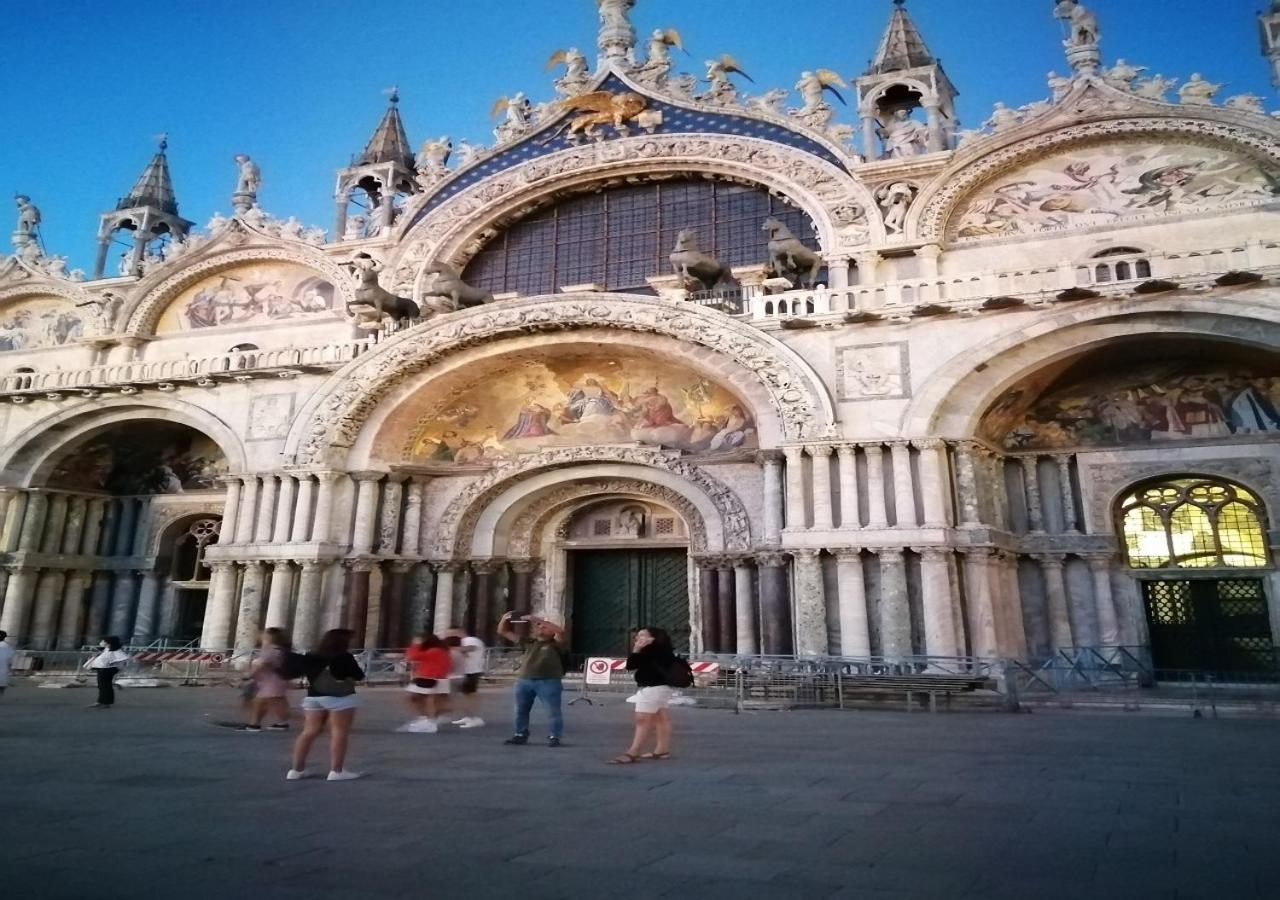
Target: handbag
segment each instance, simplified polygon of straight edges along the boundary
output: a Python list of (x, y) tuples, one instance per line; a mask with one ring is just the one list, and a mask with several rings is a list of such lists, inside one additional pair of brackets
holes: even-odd
[(329, 697), (346, 697), (355, 694), (355, 687), (352, 682), (335, 677), (327, 666), (311, 680), (311, 686), (317, 695)]
[(424, 678), (414, 677), (412, 681), (413, 686), (421, 688), (433, 688), (438, 684), (437, 679), (431, 678)]

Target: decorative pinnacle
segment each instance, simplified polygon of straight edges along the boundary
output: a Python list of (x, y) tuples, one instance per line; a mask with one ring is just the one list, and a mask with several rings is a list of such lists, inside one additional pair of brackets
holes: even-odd
[(163, 153), (167, 148), (168, 145), (167, 140), (167, 132), (163, 132), (154, 136), (158, 143), (159, 152)]
[(399, 100), (399, 95), (398, 86), (394, 85), (382, 91), (389, 96), (389, 102), (392, 104), (398, 104)]

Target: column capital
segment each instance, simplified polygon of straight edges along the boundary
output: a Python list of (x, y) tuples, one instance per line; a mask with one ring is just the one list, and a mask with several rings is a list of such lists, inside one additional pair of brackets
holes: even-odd
[(446, 572), (455, 574), (466, 569), (468, 565), (468, 561), (455, 559), (446, 559), (444, 560), (429, 560), (427, 561), (434, 571), (438, 573)]
[(860, 443), (858, 446), (869, 456), (882, 456), (884, 451), (884, 444), (881, 442), (876, 442), (872, 443)]
[(817, 560), (821, 554), (821, 549), (805, 548), (788, 549), (788, 551), (797, 561), (804, 560)]
[(345, 559), (343, 563), (350, 571), (358, 573), (368, 573), (378, 566), (378, 560), (366, 558)]
[(843, 458), (855, 456), (858, 448), (856, 444), (840, 444), (835, 447), (837, 455)]
[(748, 569), (754, 566), (756, 561), (755, 557), (748, 555), (739, 555), (730, 558), (734, 569), (741, 570)]
[(370, 470), (364, 470), (349, 473), (351, 478), (358, 482), (375, 482), (379, 481), (387, 475), (388, 473)]
[(1065, 554), (1058, 554), (1041, 553), (1037, 554), (1032, 554), (1031, 558), (1035, 560), (1042, 568), (1051, 569), (1062, 569), (1065, 565)]
[(410, 479), (410, 475), (406, 473), (395, 471), (393, 470), (385, 475), (386, 481), (390, 484), (402, 484)]
[(912, 441), (905, 439), (894, 439), (885, 442), (891, 451), (904, 450), (909, 450), (912, 445)]
[(779, 463), (783, 460), (784, 456), (782, 451), (775, 449), (769, 449), (765, 450), (760, 450), (755, 454), (756, 462), (762, 465)]
[(921, 439), (915, 439), (910, 442), (915, 448), (922, 451), (931, 450), (938, 450), (946, 448), (946, 441), (941, 438), (925, 438)]
[(818, 458), (829, 458), (834, 448), (828, 444), (815, 444), (813, 445), (806, 445), (805, 450), (811, 457)]
[(721, 557), (717, 555), (705, 555), (701, 556), (693, 556), (695, 567), (701, 570), (717, 570), (720, 566), (720, 561)]
[(496, 574), (505, 564), (507, 560), (500, 558), (487, 558), (485, 559), (474, 559), (470, 561), (470, 567), (476, 574), (485, 575), (489, 575)]
[(317, 571), (322, 570), (328, 566), (328, 562), (316, 560), (293, 560), (293, 562), (301, 567), (303, 574), (313, 573)]
[(993, 558), (997, 552), (996, 548), (988, 546), (971, 546), (957, 548), (961, 554), (967, 557), (971, 557), (979, 560), (983, 560)]
[(522, 559), (516, 559), (508, 560), (513, 572), (521, 574), (528, 574), (534, 572), (540, 564), (540, 560), (533, 558), (526, 558)]
[(835, 557), (838, 563), (860, 562), (862, 557), (862, 548), (847, 548), (842, 548), (834, 549), (830, 551)]
[(895, 562), (904, 562), (906, 548), (896, 547), (873, 547), (868, 549), (882, 560), (887, 560)]
[(215, 560), (206, 562), (213, 573), (224, 573), (231, 570), (238, 563), (228, 560)]
[(802, 460), (805, 450), (804, 446), (785, 446), (782, 451), (788, 462), (798, 461)]
[(948, 559), (952, 556), (953, 551), (951, 547), (931, 546), (911, 548), (914, 552), (921, 556), (923, 560), (936, 562)]
[(293, 560), (277, 560), (272, 562), (272, 567), (275, 572), (281, 572), (293, 566)]
[(1050, 455), (1060, 467), (1069, 466), (1075, 455), (1074, 453), (1054, 453)]
[(765, 568), (779, 568), (784, 567), (789, 563), (789, 558), (786, 553), (769, 551), (756, 554), (757, 566)]
[(1085, 560), (1091, 570), (1095, 572), (1109, 570), (1113, 565), (1117, 558), (1116, 554), (1109, 552), (1092, 552), (1078, 554), (1081, 558)]
[(390, 567), (392, 572), (400, 574), (407, 574), (418, 564), (418, 560), (412, 560), (399, 559), (390, 561)]
[[(941, 246), (935, 243), (931, 243), (923, 245), (916, 250), (916, 255), (920, 257), (936, 259), (942, 254), (943, 250)], [(929, 104), (925, 103), (926, 110), (938, 111), (938, 103)]]
[(1034, 471), (1038, 463), (1040, 455), (1032, 453), (1018, 456), (1019, 463), (1026, 469)]

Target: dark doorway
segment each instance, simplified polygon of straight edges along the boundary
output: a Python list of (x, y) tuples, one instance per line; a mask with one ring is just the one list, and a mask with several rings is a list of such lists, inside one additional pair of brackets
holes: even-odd
[(171, 638), (180, 642), (198, 641), (201, 637), (209, 590), (202, 588), (196, 589), (178, 588), (177, 593), (177, 616), (175, 624), (175, 633)]
[(1143, 583), (1145, 604), (1150, 631), (1154, 666), (1175, 679), (1179, 674), (1195, 672), (1279, 676), (1263, 584), (1260, 579), (1191, 580), (1148, 581)]
[(690, 638), (687, 557), (685, 550), (683, 549), (573, 551), (570, 555), (572, 578), (572, 650), (575, 655), (626, 656), (634, 630), (650, 625), (668, 630), (678, 652), (687, 652)]

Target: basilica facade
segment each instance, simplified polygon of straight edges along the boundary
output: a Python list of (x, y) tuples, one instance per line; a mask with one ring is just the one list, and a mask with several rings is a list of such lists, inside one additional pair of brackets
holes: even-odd
[[(1205, 77), (1166, 78), (1102, 53), (1101, 11), (1067, 0), (1047, 9), (1043, 26), (1065, 40), (1044, 100), (961, 129), (952, 84), (900, 1), (866, 72), (804, 71), (795, 89), (746, 94), (740, 63), (723, 55), (692, 76), (677, 72), (678, 30), (642, 30), (634, 0), (600, 0), (596, 62), (575, 48), (557, 52), (555, 84), (501, 100), (492, 147), (431, 136), (414, 152), (394, 96), (363, 152), (338, 173), (333, 232), (270, 215), (256, 203), (262, 174), (248, 154), (236, 158), (235, 212), (198, 229), (180, 216), (163, 144), (126, 197), (102, 217), (96, 270), (88, 278), (40, 245), (38, 198), (19, 197), (13, 256), (0, 258), (0, 628), (28, 648), (73, 648), (102, 634), (246, 652), (263, 626), (287, 627), (305, 647), (326, 627), (352, 627), (365, 647), (397, 647), (416, 631), (465, 624), (488, 636), (504, 610), (532, 610), (566, 623), (577, 654), (619, 653), (634, 627), (662, 625), (691, 653), (1038, 659), (1083, 648), (1131, 648), (1165, 670), (1274, 671), (1280, 631), (1280, 228), (1280, 124), (1254, 95), (1223, 98)], [(1261, 19), (1280, 78), (1280, 3)]]

